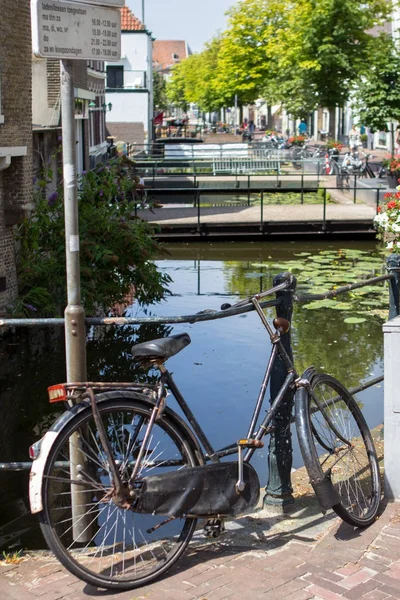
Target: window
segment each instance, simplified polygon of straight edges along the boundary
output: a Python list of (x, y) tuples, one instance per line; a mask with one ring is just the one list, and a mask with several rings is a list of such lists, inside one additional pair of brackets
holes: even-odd
[(123, 88), (124, 86), (123, 66), (107, 66), (107, 88)]
[(177, 53), (173, 53), (172, 57), (174, 60), (178, 60), (179, 59), (179, 55)]

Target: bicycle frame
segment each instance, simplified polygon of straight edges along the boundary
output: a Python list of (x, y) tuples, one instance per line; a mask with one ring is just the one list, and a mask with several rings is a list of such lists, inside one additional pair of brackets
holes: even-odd
[[(284, 348), (279, 334), (272, 329), (264, 314), (260, 301), (267, 295), (271, 295), (271, 289), (267, 291), (257, 295), (251, 299), (257, 312), (269, 335), (273, 345), (251, 420), (246, 438), (255, 442), (254, 446), (248, 448), (242, 462), (249, 462), (257, 447), (257, 443), (267, 434), (273, 432), (274, 428), (271, 424), (287, 392), (298, 378), (292, 361)], [(238, 446), (237, 442), (218, 450), (215, 450), (194, 415), (181, 393), (172, 376), (166, 368), (161, 366), (160, 386), (166, 386), (171, 392), (198, 438), (206, 452), (205, 459), (216, 463), (221, 458), (238, 452)], [(284, 382), (256, 432), (256, 427), (263, 404), (274, 364), (279, 355), (288, 371)], [(285, 283), (271, 288), (275, 291), (287, 288), (289, 284)], [(248, 300), (236, 304), (246, 304)]]

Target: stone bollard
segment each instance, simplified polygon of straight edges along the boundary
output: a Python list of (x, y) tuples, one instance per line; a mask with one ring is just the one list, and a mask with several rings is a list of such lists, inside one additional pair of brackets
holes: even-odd
[(400, 446), (398, 442), (400, 434), (400, 399), (398, 375), (400, 363), (400, 321), (399, 300), (400, 266), (400, 255), (392, 254), (387, 259), (388, 272), (392, 272), (395, 276), (390, 282), (390, 300), (389, 321), (383, 325), (384, 341), (384, 444), (385, 469), (384, 482), (385, 497), (390, 500), (400, 501)]
[[(282, 403), (279, 410), (272, 423), (276, 429), (270, 436), (268, 462), (269, 471), (267, 484), (263, 501), (264, 505), (274, 505), (282, 508), (287, 505), (293, 504), (294, 500), (292, 495), (293, 489), (291, 483), (292, 455), (292, 439), (290, 425), (293, 406), (294, 392), (289, 392)], [(282, 317), (291, 322), (293, 307), (293, 294), (296, 288), (297, 279), (293, 277), (293, 284), (291, 289), (279, 292), (275, 295), (282, 301), (276, 308), (277, 317)], [(271, 375), (270, 389), (271, 399), (275, 398), (288, 374), (281, 358), (277, 355)], [(291, 346), (291, 336), (290, 331), (282, 336), (281, 338), (284, 348), (292, 360), (293, 357)], [(285, 274), (281, 273), (274, 277), (273, 286), (277, 285), (285, 281)]]

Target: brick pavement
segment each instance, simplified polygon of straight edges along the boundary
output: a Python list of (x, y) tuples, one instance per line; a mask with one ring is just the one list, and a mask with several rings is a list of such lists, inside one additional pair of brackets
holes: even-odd
[[(367, 530), (354, 530), (336, 518), (324, 520), (317, 513), (310, 522), (302, 524), (290, 517), (284, 531), (259, 531), (257, 519), (247, 518), (246, 532), (239, 538), (231, 532), (216, 542), (195, 541), (184, 557), (164, 578), (150, 586), (118, 594), (94, 589), (69, 574), (47, 553), (37, 553), (27, 556), (17, 565), (0, 564), (0, 600), (85, 600), (102, 597), (108, 600), (222, 600), (226, 599), (237, 600), (333, 600), (346, 599), (383, 600), (400, 599), (400, 505), (390, 504), (385, 507), (379, 519)], [(240, 527), (240, 519), (234, 525)]]

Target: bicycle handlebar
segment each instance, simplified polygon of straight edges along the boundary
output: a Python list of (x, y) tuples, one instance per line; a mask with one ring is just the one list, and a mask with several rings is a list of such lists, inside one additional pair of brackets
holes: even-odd
[(289, 288), (293, 281), (293, 275), (287, 272), (287, 273), (282, 274), (286, 276), (285, 281), (262, 292), (253, 295), (246, 298), (245, 299), (233, 304), (225, 303), (221, 305), (221, 310), (227, 310), (232, 308), (236, 308), (242, 306), (252, 303), (254, 298), (258, 301), (262, 299), (279, 291), (282, 291)]

